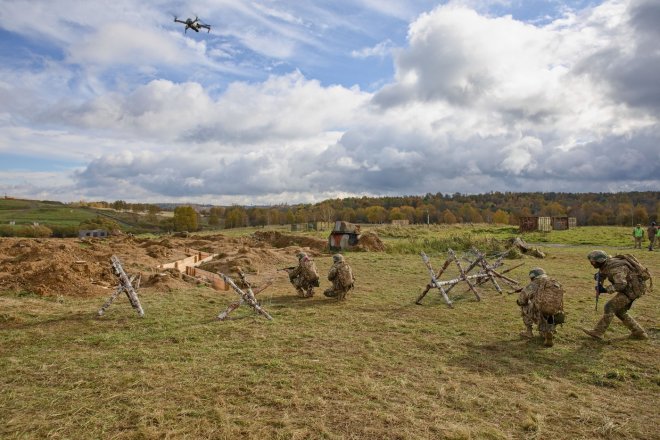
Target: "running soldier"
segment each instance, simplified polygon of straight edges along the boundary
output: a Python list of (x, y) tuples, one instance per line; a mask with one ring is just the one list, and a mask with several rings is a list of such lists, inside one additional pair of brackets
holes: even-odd
[(319, 275), (315, 264), (304, 251), (297, 254), (298, 264), (295, 268), (288, 270), (288, 274), (290, 282), (296, 289), (300, 297), (307, 298), (314, 296), (314, 287), (319, 287)]
[(349, 290), (354, 287), (354, 278), (351, 267), (345, 262), (344, 257), (340, 254), (335, 254), (333, 257), (333, 265), (328, 274), (328, 279), (333, 284), (332, 288), (326, 289), (323, 294), (327, 297), (335, 297), (339, 300), (344, 300)]
[(561, 286), (556, 280), (550, 279), (542, 268), (537, 267), (532, 269), (529, 273), (529, 277), (531, 281), (520, 293), (517, 303), (521, 308), (521, 314), (527, 331), (521, 332), (521, 337), (533, 338), (533, 324), (538, 325), (538, 330), (544, 341), (544, 346), (549, 347), (553, 347), (553, 335), (555, 331), (556, 324), (560, 324), (564, 322), (563, 304), (563, 296), (564, 292)]
[[(603, 336), (614, 316), (618, 317), (631, 332), (630, 337), (636, 339), (648, 339), (647, 332), (627, 313), (634, 301), (647, 292), (646, 281), (650, 281), (649, 289), (652, 289), (652, 281), (649, 271), (638, 262), (633, 255), (619, 255), (612, 257), (601, 250), (595, 250), (588, 254), (588, 258), (592, 266), (598, 269), (597, 278), (599, 282), (597, 288), (600, 293), (616, 293), (615, 297), (605, 304), (603, 316), (593, 329), (581, 329), (587, 334), (596, 339), (603, 340)], [(607, 279), (611, 283), (606, 289), (601, 282)]]

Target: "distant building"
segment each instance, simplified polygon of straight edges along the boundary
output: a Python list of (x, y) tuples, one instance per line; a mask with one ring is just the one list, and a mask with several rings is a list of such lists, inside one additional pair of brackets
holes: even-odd
[(567, 230), (577, 226), (576, 217), (567, 217), (561, 216), (551, 217), (529, 216), (519, 218), (519, 232), (530, 232), (537, 231), (548, 232), (552, 230)]
[(410, 224), (410, 223), (409, 219), (400, 219), (396, 220), (392, 220), (391, 223), (392, 225), (405, 226)]
[(105, 238), (108, 236), (108, 232), (106, 230), (100, 229), (97, 229), (93, 230), (79, 230), (79, 238)]
[(569, 218), (567, 217), (552, 217), (552, 229), (555, 230), (568, 230), (569, 228)]

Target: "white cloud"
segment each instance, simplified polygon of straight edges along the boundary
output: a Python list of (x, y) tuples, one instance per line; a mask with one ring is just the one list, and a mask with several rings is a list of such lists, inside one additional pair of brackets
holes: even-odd
[[(77, 76), (59, 66), (45, 67), (41, 74), (21, 75), (3, 68), (12, 75), (0, 82), (0, 154), (20, 146), (26, 154), (43, 155), (87, 164), (50, 190), (105, 199), (213, 201), (217, 203), (268, 203), (310, 201), (346, 194), (408, 194), (432, 192), (481, 192), (491, 190), (603, 191), (621, 189), (657, 189), (660, 185), (659, 123), (660, 95), (656, 74), (660, 55), (652, 50), (658, 32), (649, 18), (657, 15), (652, 2), (614, 0), (542, 25), (519, 22), (510, 17), (487, 16), (454, 2), (423, 14), (410, 24), (407, 44), (395, 52), (396, 78), (373, 95), (356, 87), (328, 86), (297, 71), (272, 75), (260, 82), (234, 81), (220, 90), (189, 76), (187, 80), (159, 77), (158, 63), (207, 62), (208, 55), (223, 56), (212, 47), (175, 33), (151, 29), (125, 36), (126, 24), (112, 22), (87, 31), (89, 39), (68, 47), (69, 62), (111, 67), (128, 59), (154, 77), (139, 85), (95, 83), (96, 75)], [(277, 57), (293, 57), (300, 45), (315, 44), (300, 27), (308, 24), (300, 10), (232, 3), (232, 10), (259, 17), (270, 30), (234, 30), (263, 53), (273, 50)], [(367, 4), (385, 14), (403, 17), (407, 12), (393, 3)], [(370, 48), (354, 51), (354, 56), (373, 56), (390, 48), (388, 41)], [(48, 78), (64, 91), (48, 91)], [(3, 182), (5, 188), (11, 186), (11, 177)], [(21, 191), (30, 191), (28, 180)]]
[(368, 47), (357, 50), (353, 50), (350, 55), (355, 58), (361, 58), (378, 57), (383, 58), (389, 56), (392, 50), (393, 46), (392, 42), (388, 38), (388, 40), (383, 41), (372, 47)]
[(185, 39), (177, 34), (163, 31), (137, 27), (127, 23), (116, 22), (105, 24), (90, 35), (73, 43), (70, 47), (69, 62), (85, 65), (89, 63), (111, 66), (126, 64), (148, 65), (155, 64), (182, 65), (204, 56), (206, 49), (204, 41), (196, 42), (190, 39)]

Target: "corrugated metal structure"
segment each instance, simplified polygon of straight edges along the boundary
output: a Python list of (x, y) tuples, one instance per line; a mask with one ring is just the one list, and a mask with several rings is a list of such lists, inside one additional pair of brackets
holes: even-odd
[(569, 229), (577, 227), (577, 221), (576, 217), (569, 217), (568, 220)]
[(391, 223), (393, 225), (404, 226), (409, 225), (410, 222), (409, 219), (401, 219), (397, 220), (392, 220)]

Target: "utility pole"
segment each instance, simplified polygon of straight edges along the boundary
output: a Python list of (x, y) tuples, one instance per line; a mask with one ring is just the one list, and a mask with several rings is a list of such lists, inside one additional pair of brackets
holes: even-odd
[(634, 227), (634, 206), (631, 202), (631, 227)]

